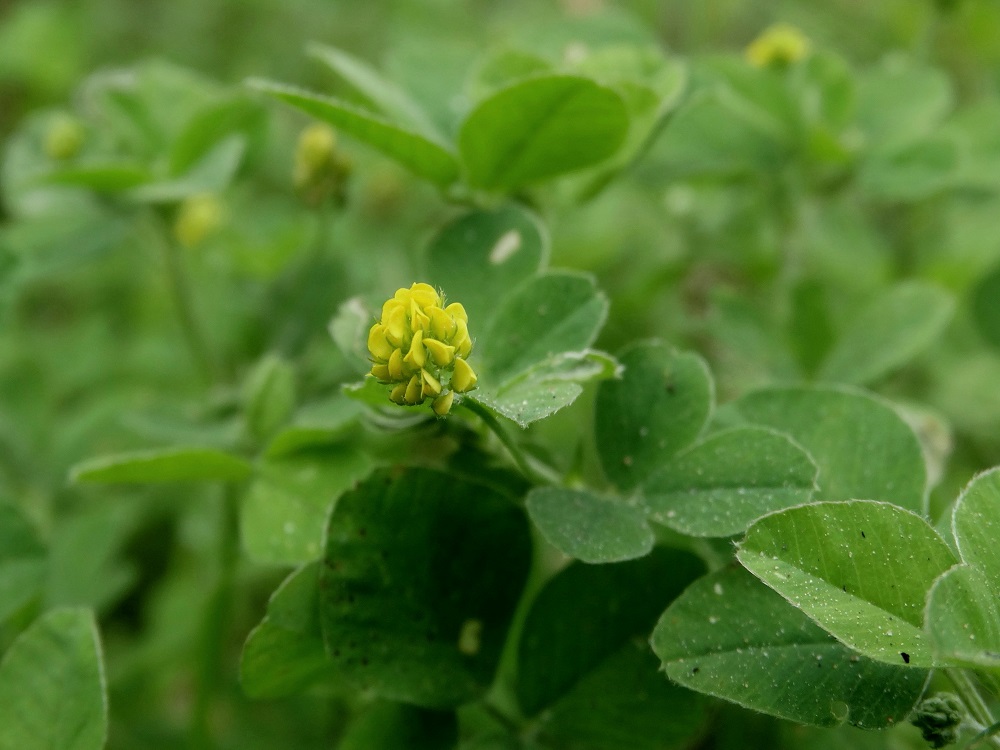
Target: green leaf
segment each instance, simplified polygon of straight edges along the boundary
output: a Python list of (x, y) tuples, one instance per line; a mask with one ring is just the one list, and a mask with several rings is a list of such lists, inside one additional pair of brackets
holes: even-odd
[(77, 483), (83, 482), (104, 483), (147, 483), (201, 481), (239, 481), (249, 476), (253, 469), (247, 461), (232, 454), (208, 448), (186, 447), (174, 447), (115, 454), (87, 460), (76, 465), (70, 471), (70, 481)]
[(151, 176), (148, 170), (140, 164), (132, 163), (98, 163), (84, 163), (60, 168), (43, 177), (45, 182), (86, 188), (99, 193), (119, 193), (133, 188), (150, 180)]
[(477, 343), (474, 355), (481, 364), (480, 378), (484, 386), (488, 383), (503, 384), (511, 378), (556, 354), (587, 349), (596, 338), (607, 316), (608, 301), (591, 276), (582, 273), (549, 271), (528, 280), (499, 300), (496, 314), (492, 324)]
[(954, 506), (952, 517), (952, 529), (960, 555), (966, 564), (952, 569), (938, 581), (932, 590), (928, 604), (927, 631), (938, 655), (950, 663), (973, 667), (1000, 667), (1000, 554), (996, 542), (1000, 527), (1000, 468), (994, 468), (976, 476), (965, 489)]
[(818, 490), (815, 496), (818, 500), (869, 499), (885, 500), (919, 512), (924, 508), (927, 482), (926, 469), (918, 438), (891, 406), (879, 399), (860, 391), (827, 387), (776, 387), (752, 392), (734, 403), (734, 408), (748, 422), (770, 427), (789, 435), (808, 452), (819, 468)]
[(588, 490), (556, 487), (539, 487), (531, 491), (526, 498), (526, 506), (530, 517), (547, 541), (564, 554), (588, 563), (606, 563), (622, 561), (644, 556), (652, 550), (656, 538), (647, 523), (644, 509), (625, 499), (601, 496)]
[(976, 476), (963, 491), (953, 510), (952, 527), (960, 555), (965, 562), (980, 569), (991, 583), (1000, 589), (1000, 551), (996, 542), (1000, 537), (1000, 468), (994, 468)]
[(244, 415), (249, 434), (257, 441), (263, 441), (286, 422), (295, 406), (296, 396), (295, 370), (289, 362), (278, 356), (271, 354), (261, 359), (249, 374), (243, 386)]
[(1000, 305), (996, 305), (996, 300), (1000, 298), (1000, 267), (996, 267), (981, 277), (976, 284), (972, 292), (972, 308), (973, 318), (978, 330), (985, 340), (995, 348), (1000, 349)]
[(434, 139), (439, 139), (438, 131), (424, 110), (405, 92), (389, 81), (365, 62), (341, 50), (328, 46), (314, 43), (307, 46), (310, 55), (326, 65), (349, 83), (384, 114), (407, 127)]
[(42, 616), (15, 640), (0, 663), (0, 750), (102, 750), (107, 732), (107, 704), (102, 652), (96, 625), (92, 613), (84, 609), (54, 609)]
[(897, 57), (886, 60), (881, 66), (872, 68), (860, 76), (857, 91), (857, 120), (872, 144), (903, 143), (927, 134), (940, 123), (952, 108), (954, 95), (947, 75), (940, 69)]
[(245, 694), (254, 699), (274, 698), (300, 693), (317, 683), (336, 683), (336, 671), (325, 649), (320, 625), (318, 576), (320, 564), (315, 562), (300, 568), (288, 576), (270, 598), (264, 620), (251, 631), (243, 648), (240, 665), (240, 681)]
[(926, 630), (936, 661), (962, 667), (974, 668), (1000, 668), (1000, 588), (978, 566), (958, 565), (950, 570), (937, 580), (930, 592), (927, 605)]
[(142, 203), (156, 204), (177, 202), (189, 197), (205, 193), (220, 193), (228, 187), (242, 162), (246, 149), (246, 139), (241, 135), (235, 134), (227, 137), (214, 146), (184, 174), (174, 178), (147, 182), (132, 189), (127, 196), (130, 200)]
[(651, 638), (653, 649), (663, 662), (668, 676), (682, 685), (770, 715), (800, 723), (830, 727), (846, 722), (867, 729), (888, 728), (904, 720), (922, 693), (929, 674), (924, 670), (884, 664), (854, 653), (742, 569), (730, 567), (710, 574), (691, 585), (663, 614)]
[(261, 563), (282, 564), (297, 564), (316, 559), (321, 555), (325, 523), (330, 509), (340, 495), (372, 470), (371, 459), (355, 447), (345, 447), (293, 455), (261, 462), (255, 480), (248, 490), (241, 514), (241, 529), (244, 547), (250, 556)]
[(233, 134), (239, 134), (249, 141), (255, 135), (265, 129), (267, 121), (264, 111), (260, 105), (243, 97), (235, 97), (217, 101), (213, 101), (194, 115), (175, 139), (170, 150), (170, 174), (179, 175), (187, 172), (221, 142)]
[(39, 594), (46, 576), (46, 550), (33, 527), (16, 506), (0, 501), (0, 624)]
[(570, 748), (577, 750), (658, 750), (690, 747), (692, 742), (702, 731), (708, 717), (707, 701), (696, 693), (674, 685), (659, 673), (657, 660), (643, 639), (639, 641), (630, 641), (591, 672), (582, 677), (566, 695), (546, 712), (540, 724), (539, 735), (547, 747)]
[(525, 619), (518, 651), (517, 694), (522, 709), (529, 717), (557, 704), (581, 681), (620, 651), (630, 648), (634, 638), (647, 638), (661, 611), (705, 569), (700, 560), (688, 552), (659, 547), (642, 559), (612, 565), (590, 566), (576, 561), (551, 578), (536, 596)]
[(625, 104), (617, 93), (586, 78), (564, 75), (540, 75), (519, 81), (494, 93), (475, 107), (462, 124), (458, 138), (460, 152), (470, 184), (477, 187), (508, 191), (595, 164), (613, 155), (622, 143), (627, 133), (629, 122)]
[(416, 175), (443, 187), (449, 185), (459, 177), (459, 168), (455, 156), (444, 146), (424, 136), (346, 102), (286, 85), (251, 78), (249, 85), (334, 126), (351, 135), (404, 166)]
[(359, 404), (342, 394), (338, 394), (330, 398), (304, 405), (296, 412), (290, 425), (280, 430), (269, 443), (264, 455), (270, 459), (280, 458), (307, 450), (330, 447), (334, 443), (348, 436), (357, 426), (358, 419), (363, 411)]
[(426, 260), (426, 281), (444, 291), (450, 300), (460, 302), (468, 313), (470, 330), (476, 337), (487, 328), (497, 313), (497, 307), (508, 293), (539, 272), (548, 263), (549, 241), (546, 231), (536, 216), (514, 205), (507, 205), (493, 210), (477, 210), (465, 214), (444, 226), (428, 245)]
[(959, 156), (956, 144), (949, 138), (939, 135), (934, 135), (902, 146), (877, 152), (864, 162), (860, 172), (859, 182), (863, 190), (876, 199), (915, 202), (932, 196), (953, 187), (958, 176)]
[(932, 651), (923, 633), (923, 612), (926, 598), (936, 578), (957, 562), (949, 547), (926, 521), (909, 511), (890, 503), (860, 501), (822, 502), (781, 511), (762, 518), (750, 527), (737, 555), (744, 566), (842, 642), (868, 657), (891, 664), (927, 667), (935, 665)]
[(466, 396), (525, 428), (531, 423), (547, 417), (573, 402), (582, 392), (582, 383), (618, 377), (621, 369), (616, 360), (606, 353), (592, 350), (578, 352), (566, 352), (549, 358), (539, 363), (495, 389), (481, 388)]
[(376, 702), (354, 721), (338, 745), (339, 750), (372, 750), (376, 748), (405, 748), (409, 750), (454, 750), (458, 737), (458, 727), (455, 712), (435, 711), (398, 703)]
[(817, 467), (808, 454), (787, 437), (768, 429), (749, 427), (719, 431), (680, 453), (645, 481), (642, 486), (643, 497), (651, 519), (691, 536), (730, 536), (744, 531), (753, 520), (769, 512), (808, 502), (816, 487)]
[(701, 432), (713, 408), (713, 384), (706, 363), (696, 354), (679, 352), (659, 342), (645, 342), (628, 347), (619, 357), (626, 370), (622, 379), (602, 382), (598, 390), (595, 409), (595, 432), (599, 441), (597, 448), (605, 474), (622, 490), (633, 489), (680, 451), (692, 444)]
[(874, 381), (907, 362), (926, 348), (940, 335), (951, 317), (954, 305), (950, 296), (940, 288), (918, 282), (904, 282), (890, 289), (872, 304), (860, 312), (848, 329), (835, 344), (820, 369), (819, 378), (860, 385)]
[(530, 538), (524, 513), (493, 488), (437, 471), (410, 469), (377, 473), (340, 499), (330, 518), (321, 575), (321, 618), (327, 649), (341, 673), (352, 683), (381, 697), (431, 708), (454, 707), (480, 696), (491, 684), (530, 562)]

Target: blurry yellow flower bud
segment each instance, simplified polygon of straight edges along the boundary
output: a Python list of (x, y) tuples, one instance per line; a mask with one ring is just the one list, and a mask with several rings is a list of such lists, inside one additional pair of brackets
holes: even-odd
[(63, 113), (54, 117), (49, 124), (44, 136), (44, 150), (46, 155), (55, 160), (67, 160), (77, 155), (83, 145), (85, 138), (85, 132), (83, 126), (78, 119), (68, 114)]
[(393, 386), (389, 395), (390, 400), (401, 405), (417, 405), (432, 397), (432, 410), (439, 416), (447, 415), (454, 401), (454, 393), (466, 393), (476, 387), (478, 377), (465, 358), (471, 351), (473, 343), (468, 330), (468, 317), (463, 306), (457, 303), (446, 305), (444, 297), (429, 284), (415, 283), (409, 288), (401, 288), (383, 304), (380, 319), (369, 330), (368, 346), (373, 362), (371, 374), (381, 382)]
[(296, 149), (293, 176), (294, 185), (306, 201), (312, 205), (317, 205), (331, 198), (343, 203), (346, 180), (351, 170), (351, 165), (344, 155), (338, 151), (336, 134), (333, 128), (323, 123), (314, 123), (304, 129), (300, 135)]
[(179, 206), (174, 224), (174, 237), (183, 246), (189, 248), (196, 246), (213, 234), (223, 225), (225, 218), (225, 209), (220, 197), (207, 193), (186, 198)]
[(810, 53), (811, 47), (809, 40), (798, 28), (786, 23), (778, 23), (767, 28), (747, 47), (745, 52), (747, 60), (752, 64), (758, 67), (786, 67), (803, 59)]

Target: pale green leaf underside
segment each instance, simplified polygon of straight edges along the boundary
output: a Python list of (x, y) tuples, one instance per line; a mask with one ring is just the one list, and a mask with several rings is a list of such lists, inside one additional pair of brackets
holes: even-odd
[(820, 502), (792, 508), (766, 516), (750, 527), (738, 553), (738, 559), (750, 571), (846, 645), (874, 659), (891, 664), (930, 667), (936, 663), (923, 632), (923, 614), (926, 597), (936, 578), (958, 561), (941, 537), (920, 517), (893, 504), (869, 501)]

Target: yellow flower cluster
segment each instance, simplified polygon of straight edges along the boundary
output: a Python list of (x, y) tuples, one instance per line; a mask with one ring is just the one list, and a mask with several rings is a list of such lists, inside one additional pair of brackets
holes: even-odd
[(368, 337), (368, 347), (374, 363), (370, 373), (381, 382), (393, 385), (389, 398), (399, 405), (420, 405), (428, 398), (433, 398), (432, 407), (436, 415), (443, 416), (449, 412), (456, 393), (464, 393), (476, 387), (477, 375), (467, 361), (472, 348), (466, 311), (460, 303), (445, 304), (445, 299), (428, 283), (414, 283), (409, 289), (401, 288), (383, 305), (380, 320), (371, 327)]
[(763, 31), (746, 49), (746, 56), (749, 62), (758, 67), (785, 67), (805, 58), (810, 53), (810, 42), (800, 29), (787, 23), (779, 23), (771, 26)]

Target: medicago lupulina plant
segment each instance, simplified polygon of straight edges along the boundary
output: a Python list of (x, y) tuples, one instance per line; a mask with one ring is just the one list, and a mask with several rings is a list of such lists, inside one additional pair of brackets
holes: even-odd
[[(164, 64), (88, 80), (79, 111), (31, 122), (13, 139), (3, 172), (19, 259), (8, 290), (27, 319), (51, 322), (30, 292), (49, 283), (95, 308), (128, 300), (133, 322), (171, 311), (177, 320), (137, 333), (108, 312), (128, 350), (110, 349), (99, 324), (71, 331), (87, 345), (71, 368), (46, 375), (69, 405), (99, 371), (123, 392), (85, 414), (52, 465), (71, 457), (73, 487), (31, 491), (31, 450), (12, 451), (4, 492), (94, 500), (97, 509), (60, 521), (60, 506), (0, 505), (7, 547), (0, 568), (8, 648), (0, 667), (0, 746), (34, 749), (40, 736), (83, 750), (104, 746), (110, 716), (134, 715), (171, 681), (136, 677), (176, 660), (186, 725), (162, 731), (201, 747), (227, 746), (266, 704), (283, 717), (284, 747), (309, 747), (308, 730), (349, 748), (559, 748), (812, 747), (824, 738), (860, 747), (995, 745), (1000, 652), (1000, 474), (985, 461), (999, 446), (950, 389), (957, 371), (972, 389), (1000, 329), (991, 301), (998, 273), (913, 244), (922, 226), (979, 210), (964, 199), (1000, 193), (1000, 184), (962, 159), (991, 146), (974, 112), (952, 111), (946, 76), (913, 60), (858, 71), (790, 26), (775, 26), (741, 54), (680, 60), (646, 44), (591, 40), (566, 55), (504, 50), (488, 54), (447, 122), (361, 60), (328, 46), (310, 52), (360, 93), (367, 104), (255, 78), (236, 93)], [(77, 237), (52, 232), (54, 214), (88, 229), (100, 290), (55, 262)], [(153, 250), (159, 281), (141, 280), (114, 248)], [(75, 744), (45, 719), (56, 710), (75, 717)], [(104, 432), (88, 431), (105, 413), (132, 415)], [(284, 192), (274, 197), (273, 162), (283, 163)], [(109, 743), (125, 748), (133, 735), (118, 728)], [(136, 582), (165, 577), (155, 597)], [(166, 534), (180, 552), (155, 551)]]

